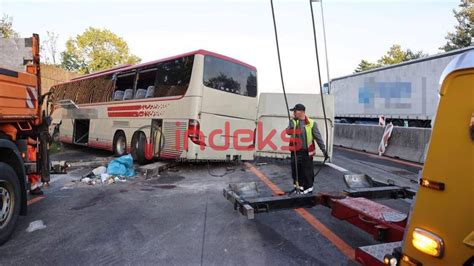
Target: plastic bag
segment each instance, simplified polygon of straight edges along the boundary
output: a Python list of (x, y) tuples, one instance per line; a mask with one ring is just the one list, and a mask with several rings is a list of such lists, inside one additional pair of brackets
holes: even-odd
[(129, 154), (120, 157), (111, 161), (108, 166), (107, 169), (107, 173), (111, 176), (121, 176), (132, 177), (136, 175), (135, 171), (133, 168), (133, 160), (132, 156)]

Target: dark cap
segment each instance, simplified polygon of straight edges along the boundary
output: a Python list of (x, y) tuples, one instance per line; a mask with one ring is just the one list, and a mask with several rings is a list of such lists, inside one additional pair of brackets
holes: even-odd
[(305, 106), (302, 104), (296, 104), (292, 109), (291, 107), (290, 111), (305, 111)]

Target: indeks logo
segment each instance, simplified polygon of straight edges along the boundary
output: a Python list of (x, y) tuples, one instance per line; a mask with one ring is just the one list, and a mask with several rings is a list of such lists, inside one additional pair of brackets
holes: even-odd
[[(284, 129), (279, 132), (275, 129), (271, 129), (265, 136), (262, 122), (258, 122), (257, 125), (256, 130), (246, 129), (236, 129), (231, 132), (231, 126), (229, 121), (225, 121), (224, 128), (218, 128), (211, 131), (207, 135), (198, 128), (193, 128), (183, 131), (179, 129), (181, 122), (176, 122), (175, 141), (175, 148), (182, 147), (188, 151), (190, 139), (194, 144), (198, 144), (200, 149), (203, 150), (207, 148), (218, 151), (224, 151), (230, 149), (232, 144), (232, 149), (240, 151), (249, 151), (257, 149), (258, 150), (262, 150), (268, 147), (274, 151), (280, 150), (283, 151), (288, 151), (301, 149), (302, 143), (300, 139), (294, 136), (301, 133), (301, 129)], [(276, 145), (274, 140), (279, 137), (279, 139), (286, 144), (279, 147)], [(224, 141), (215, 141), (219, 138)]]

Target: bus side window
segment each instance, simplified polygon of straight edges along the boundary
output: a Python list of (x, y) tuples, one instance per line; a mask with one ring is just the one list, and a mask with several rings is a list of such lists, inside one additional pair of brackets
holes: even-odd
[(140, 99), (153, 97), (154, 93), (154, 90), (153, 93), (149, 87), (153, 87), (153, 91), (154, 89), (157, 73), (157, 68), (152, 68), (148, 69), (140, 70), (137, 82), (137, 88), (136, 92), (134, 96), (135, 99)]
[(133, 98), (133, 91), (135, 83), (135, 71), (127, 73), (118, 75), (117, 78), (113, 95), (113, 101), (127, 100)]
[(158, 70), (156, 83), (155, 86), (156, 87), (154, 97), (182, 96), (186, 93), (191, 77), (193, 64), (194, 60), (194, 55), (185, 57), (162, 63), (157, 66)]

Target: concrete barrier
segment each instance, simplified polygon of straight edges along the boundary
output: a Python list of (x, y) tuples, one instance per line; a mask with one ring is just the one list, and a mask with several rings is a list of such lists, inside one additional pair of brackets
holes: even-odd
[[(391, 137), (388, 142), (388, 145), (384, 154), (386, 156), (420, 163), (424, 163), (431, 133), (431, 129), (419, 128), (412, 128), (394, 127)], [(335, 124), (334, 133), (334, 145), (344, 147), (375, 154), (378, 154), (378, 148), (384, 132), (384, 128), (380, 126), (370, 125), (340, 124)]]
[(347, 147), (348, 148), (352, 148), (353, 144), (355, 129), (352, 125), (344, 124), (335, 124), (334, 133), (334, 145), (337, 146)]
[(358, 150), (377, 154), (380, 141), (382, 138), (384, 131), (384, 127), (379, 126), (375, 125), (354, 125), (355, 127), (353, 146), (352, 148)]
[(371, 153), (377, 153), (378, 146), (380, 141), (382, 137), (384, 128), (379, 126), (369, 125), (342, 124), (336, 124), (334, 134), (334, 145), (339, 146), (350, 148)]
[(431, 131), (430, 129), (420, 128), (410, 128), (394, 127), (393, 131), (384, 155), (390, 157), (399, 158), (405, 160), (422, 163), (424, 162), (425, 150), (427, 149)]

